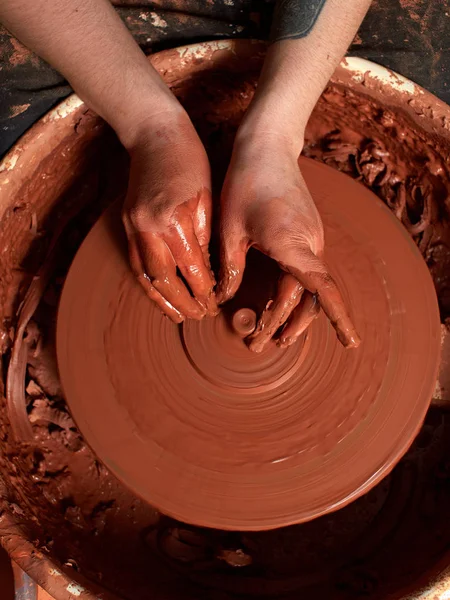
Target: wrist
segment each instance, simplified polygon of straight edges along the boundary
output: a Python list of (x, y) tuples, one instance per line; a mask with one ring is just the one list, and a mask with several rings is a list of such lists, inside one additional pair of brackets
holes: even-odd
[(158, 101), (153, 94), (149, 102), (143, 101), (139, 101), (139, 107), (135, 107), (130, 103), (126, 111), (112, 125), (124, 147), (130, 151), (143, 141), (157, 144), (158, 140), (158, 135), (161, 136), (163, 131), (173, 131), (180, 127), (180, 122), (190, 119), (177, 99), (173, 96), (169, 90), (162, 90), (162, 94)]
[(305, 130), (307, 118), (303, 118), (299, 111), (290, 110), (286, 107), (278, 100), (270, 98), (258, 101), (258, 99), (251, 105), (242, 122), (237, 134), (238, 141), (251, 140), (255, 143), (260, 140), (270, 140), (275, 143), (277, 140), (285, 145), (287, 150), (293, 153), (298, 157), (303, 149)]
[(304, 143), (304, 129), (301, 125), (296, 128), (290, 127), (286, 124), (267, 119), (265, 115), (259, 114), (253, 118), (253, 116), (245, 117), (236, 135), (235, 144), (235, 148), (249, 148), (259, 152), (265, 148), (270, 148), (270, 152), (274, 153), (274, 148), (279, 152), (289, 154), (297, 160), (302, 151)]

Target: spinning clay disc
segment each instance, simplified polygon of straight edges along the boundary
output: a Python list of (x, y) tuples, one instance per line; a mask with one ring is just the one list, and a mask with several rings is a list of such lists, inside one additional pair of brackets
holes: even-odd
[(344, 350), (323, 312), (295, 345), (280, 349), (274, 341), (261, 355), (250, 352), (243, 339), (253, 330), (257, 316), (274, 293), (279, 267), (254, 250), (250, 252), (243, 284), (236, 297), (216, 317), (174, 325), (150, 302), (130, 271), (119, 206), (114, 204), (96, 223), (74, 259), (64, 287), (58, 317), (57, 350), (60, 373), (68, 404), (79, 428), (100, 459), (128, 487), (164, 513), (183, 521), (214, 528), (249, 530), (266, 529), (302, 522), (340, 508), (367, 491), (391, 470), (410, 445), (423, 420), (436, 382), (440, 345), (440, 320), (434, 288), (428, 269), (408, 233), (377, 197), (357, 182), (320, 163), (301, 158), (301, 169), (324, 222), (327, 263), (339, 286), (362, 341), (358, 349)]

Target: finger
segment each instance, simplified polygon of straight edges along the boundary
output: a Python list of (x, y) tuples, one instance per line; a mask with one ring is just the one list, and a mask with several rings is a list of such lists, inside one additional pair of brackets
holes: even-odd
[(136, 238), (138, 248), (145, 274), (149, 279), (154, 288), (176, 309), (185, 317), (196, 319), (201, 319), (205, 314), (205, 310), (196, 299), (192, 297), (183, 281), (178, 277), (174, 258), (164, 240), (154, 233), (142, 232)]
[(320, 304), (336, 331), (338, 338), (345, 347), (356, 348), (360, 343), (360, 339), (352, 322), (347, 312), (343, 299), (335, 282), (329, 273), (325, 264), (307, 248), (302, 248), (297, 257), (296, 265), (292, 266), (286, 266), (287, 270), (293, 274), (310, 292), (317, 294)]
[(214, 288), (216, 284), (215, 277), (211, 267), (209, 247), (211, 236), (212, 212), (212, 199), (210, 190), (204, 189), (200, 195), (197, 207), (193, 214), (193, 220), (194, 232), (200, 246), (203, 256), (205, 264), (209, 272), (213, 286), (209, 301), (207, 308), (209, 315), (217, 315), (218, 309)]
[(217, 306), (213, 292), (215, 283), (210, 269), (205, 261), (205, 255), (195, 234), (191, 214), (185, 216), (181, 222), (177, 223), (167, 232), (163, 236), (171, 252), (177, 266), (191, 290), (193, 295), (204, 308), (208, 312), (217, 312)]
[(245, 268), (246, 256), (248, 245), (244, 234), (237, 231), (232, 234), (228, 234), (225, 230), (221, 232), (221, 254), (219, 282), (218, 288), (216, 292), (217, 301), (219, 305), (228, 301), (235, 295), (242, 281)]
[(249, 336), (249, 348), (255, 352), (262, 352), (278, 329), (285, 323), (301, 299), (303, 291), (303, 287), (296, 278), (289, 274), (281, 275), (278, 285), (277, 293), (274, 300), (269, 302), (262, 314), (254, 333)]
[(211, 236), (212, 210), (212, 200), (210, 191), (205, 189), (200, 193), (197, 205), (193, 213), (193, 222), (195, 234), (202, 249), (206, 249), (206, 254), (208, 258), (208, 265), (209, 263), (209, 244)]
[(132, 271), (139, 282), (150, 299), (155, 302), (165, 315), (169, 317), (174, 323), (180, 323), (184, 321), (183, 315), (168, 302), (154, 287), (146, 276), (142, 264), (138, 249), (133, 237), (129, 237), (129, 258)]
[(279, 344), (280, 347), (287, 347), (295, 343), (302, 334), (309, 326), (318, 315), (320, 311), (320, 306), (316, 295), (312, 294), (308, 291), (305, 291), (300, 302), (299, 306), (295, 308), (284, 329), (280, 337)]
[(209, 246), (211, 235), (212, 209), (212, 201), (210, 192), (207, 190), (201, 193), (197, 206), (193, 214), (193, 221), (194, 231), (203, 253), (205, 263), (211, 272), (211, 276), (215, 283), (214, 275), (211, 269), (210, 261)]

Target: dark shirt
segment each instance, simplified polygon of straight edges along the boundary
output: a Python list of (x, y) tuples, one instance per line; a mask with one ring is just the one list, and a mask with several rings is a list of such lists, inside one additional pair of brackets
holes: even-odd
[[(363, 57), (393, 69), (428, 89), (450, 104), (450, 0), (373, 0), (372, 5), (348, 53)], [(274, 4), (273, 0), (216, 0), (209, 2), (202, 0), (113, 0), (117, 10), (139, 44), (147, 52), (194, 42), (220, 38), (268, 38)], [(61, 76), (43, 61), (23, 48), (8, 32), (0, 29), (0, 155), (2, 155), (31, 124), (72, 91)]]

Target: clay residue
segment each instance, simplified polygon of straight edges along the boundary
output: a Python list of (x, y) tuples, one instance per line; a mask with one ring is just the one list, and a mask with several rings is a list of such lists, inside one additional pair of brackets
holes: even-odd
[(10, 108), (10, 117), (13, 118), (21, 114), (27, 110), (30, 106), (30, 105), (31, 104), (27, 103), (26, 104), (16, 105), (12, 105)]
[[(274, 296), (280, 269), (257, 252), (247, 262), (244, 280), (232, 302), (227, 303), (219, 316), (175, 324), (164, 318), (137, 283), (129, 266), (120, 217), (121, 205), (113, 205), (94, 226), (74, 260), (66, 280), (58, 314), (57, 355), (62, 385), (75, 420), (94, 450), (130, 488), (161, 511), (186, 522), (224, 529), (262, 530), (305, 521), (341, 507), (365, 492), (387, 473), (409, 445), (423, 421), (435, 385), (439, 355), (439, 319), (432, 281), (422, 258), (390, 214), (366, 188), (326, 165), (302, 158), (299, 165), (323, 220), (327, 244), (326, 261), (347, 300), (348, 307), (364, 342), (358, 350), (344, 352), (336, 336), (329, 336), (327, 317), (322, 312), (299, 343), (281, 349), (273, 339), (261, 353), (251, 352), (234, 327), (234, 315), (248, 308), (258, 315)], [(398, 381), (391, 373), (409, 373)], [(183, 481), (191, 488), (187, 498)]]
[(13, 66), (21, 65), (31, 61), (35, 63), (39, 60), (35, 54), (29, 50), (16, 39), (12, 36), (10, 36), (10, 42), (13, 48), (13, 52), (9, 58), (9, 63)]
[[(61, 239), (58, 263), (29, 328), (42, 340), (39, 352), (31, 345), (26, 380), (26, 409), (34, 438), (23, 444), (13, 438), (4, 403), (1, 427), (1, 469), (8, 477), (7, 511), (20, 523), (22, 533), (63, 570), (77, 578), (79, 574), (128, 600), (167, 598), (201, 599), (242, 597), (309, 597), (347, 600), (367, 595), (377, 599), (411, 586), (445, 554), (450, 540), (450, 470), (448, 462), (450, 443), (450, 423), (446, 410), (432, 409), (413, 448), (389, 477), (367, 495), (338, 512), (306, 524), (262, 533), (227, 532), (194, 528), (164, 517), (127, 491), (97, 460), (69, 418), (67, 407), (55, 381), (51, 351), (57, 303), (67, 269), (87, 231), (105, 206), (125, 193), (126, 158), (117, 145), (109, 142), (88, 166), (82, 159), (85, 148), (73, 159), (62, 158), (61, 148), (47, 160), (45, 185), (24, 188), (21, 200), (39, 206), (49, 201), (49, 191), (66, 167), (90, 184), (87, 191), (73, 184), (60, 195), (60, 211), (47, 211), (45, 220), (39, 219), (40, 237), (29, 234), (32, 208), (15, 212), (12, 206), (2, 219), (0, 266), (0, 301), (4, 347), (3, 366), (8, 367), (11, 337), (17, 322), (15, 314), (27, 285), (45, 255), (49, 237), (67, 206), (86, 201), (89, 207), (72, 220)], [(450, 251), (449, 219), (446, 201), (449, 194), (448, 146), (442, 138), (430, 139), (414, 121), (359, 95), (334, 85), (328, 88), (311, 120), (304, 153), (355, 177), (381, 197), (410, 230), (434, 277), (443, 319), (450, 314)], [(193, 117), (210, 154), (217, 191), (226, 168), (234, 133), (256, 83), (224, 70), (177, 83), (174, 87)], [(30, 260), (17, 265), (18, 236), (30, 247)], [(22, 289), (18, 288), (11, 269), (28, 269), (20, 272)], [(47, 369), (52, 377), (41, 376)]]
[[(389, 207), (415, 240), (428, 265), (433, 277), (438, 295), (443, 320), (450, 315), (450, 280), (447, 267), (450, 256), (449, 213), (445, 201), (449, 193), (449, 171), (438, 145), (431, 142), (425, 135), (411, 129), (408, 121), (400, 122), (394, 113), (388, 109), (381, 110), (375, 103), (368, 103), (362, 110), (358, 99), (354, 93), (337, 88), (328, 88), (319, 102), (317, 113), (322, 112), (322, 119), (309, 122), (306, 136), (307, 140), (304, 152), (307, 156), (320, 160), (352, 176), (374, 191)], [(361, 111), (359, 116), (361, 127), (356, 130), (352, 124), (354, 117)], [(333, 122), (339, 118), (339, 128), (333, 128)]]
[(421, 22), (421, 16), (419, 13), (420, 9), (424, 6), (423, 0), (399, 0), (401, 7), (407, 12), (411, 19), (417, 22)]

